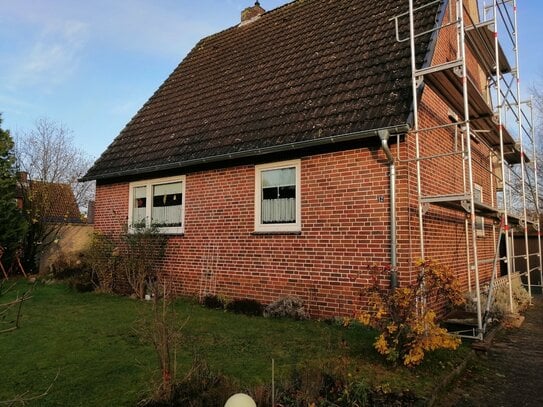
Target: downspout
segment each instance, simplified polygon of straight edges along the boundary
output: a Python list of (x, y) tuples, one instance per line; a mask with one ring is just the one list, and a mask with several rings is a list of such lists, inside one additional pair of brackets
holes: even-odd
[(397, 233), (396, 210), (396, 169), (394, 157), (389, 147), (388, 142), (391, 133), (387, 130), (379, 130), (378, 134), (381, 140), (381, 146), (387, 158), (389, 166), (390, 202), (390, 257), (391, 261), (390, 280), (390, 285), (392, 289), (396, 289), (398, 285), (397, 264)]

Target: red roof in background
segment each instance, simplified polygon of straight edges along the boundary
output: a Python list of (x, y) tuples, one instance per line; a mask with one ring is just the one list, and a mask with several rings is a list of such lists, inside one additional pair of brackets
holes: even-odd
[(28, 194), (37, 204), (44, 221), (53, 223), (56, 222), (82, 223), (81, 214), (71, 187), (69, 184), (55, 183), (36, 181), (30, 181), (27, 182)]

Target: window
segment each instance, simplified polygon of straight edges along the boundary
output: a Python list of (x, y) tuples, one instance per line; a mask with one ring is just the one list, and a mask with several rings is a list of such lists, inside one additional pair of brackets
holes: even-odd
[(129, 227), (143, 226), (148, 227), (156, 227), (161, 233), (183, 233), (184, 229), (184, 197), (185, 177), (172, 177), (131, 183), (129, 197), (130, 202), (129, 211)]
[(255, 174), (256, 178), (255, 187), (255, 230), (258, 232), (295, 232), (300, 231), (301, 227), (300, 216), (301, 218), (300, 199), (300, 161), (296, 160), (255, 166)]
[[(479, 236), (484, 236), (485, 234), (485, 228), (484, 217), (480, 216), (477, 216), (475, 221), (476, 231), (476, 235)], [(474, 203), (482, 203), (483, 201), (482, 202), (483, 191), (481, 186), (477, 184), (474, 184), (473, 193), (474, 191)]]

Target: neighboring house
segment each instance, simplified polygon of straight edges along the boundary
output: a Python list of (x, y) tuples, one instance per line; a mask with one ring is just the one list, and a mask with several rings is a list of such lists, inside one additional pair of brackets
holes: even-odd
[(39, 265), (39, 272), (47, 271), (50, 267), (59, 257), (74, 259), (82, 249), (88, 244), (93, 228), (84, 222), (71, 186), (67, 184), (31, 180), (25, 172), (18, 173), (19, 180), (16, 197), (19, 207), (26, 210), (30, 221), (33, 225), (29, 233), (32, 240), (36, 240), (37, 245), (42, 247), (30, 250), (25, 254), (38, 255), (40, 260)]
[[(413, 110), (411, 54), (407, 0), (299, 0), (265, 13), (258, 3), (244, 11), (241, 24), (201, 40), (122, 131), (82, 179), (97, 181), (95, 227), (106, 233), (120, 233), (124, 225), (145, 222), (170, 235), (163, 272), (171, 277), (177, 293), (198, 295), (217, 294), (233, 298), (250, 297), (268, 304), (284, 295), (301, 296), (314, 316), (352, 315), (363, 303), (359, 289), (369, 281), (368, 267), (375, 264), (392, 264), (392, 274), (381, 283), (402, 285), (413, 281), (419, 271), (414, 262), (424, 254), (454, 268), (466, 291), (473, 287), (473, 226), (478, 252), (493, 257), (495, 223), (482, 215), (498, 216), (491, 207), (499, 190), (486, 169), (474, 164), (470, 174), (475, 187), (466, 198), (465, 157), (477, 164), (488, 162), (500, 148), (499, 131), (490, 108), (480, 95), (478, 111), (470, 106), (475, 132), (466, 138), (463, 106), (455, 79), (440, 71), (417, 85), (418, 111)], [(457, 2), (417, 2), (428, 6), (414, 13), (416, 40), (414, 57), (417, 68), (446, 64), (457, 59), (457, 24), (450, 24)], [(488, 92), (485, 66), (470, 51), (462, 60), (469, 72), (470, 96)], [(504, 132), (504, 158), (510, 164), (521, 162), (512, 137)], [(475, 268), (481, 282), (488, 281), (492, 265), (484, 264)], [(476, 23), (480, 18), (474, 1), (466, 2), (466, 11)], [(444, 158), (423, 164), (418, 182), (420, 153)], [(470, 213), (478, 215), (473, 224), (466, 220), (466, 203)], [(415, 133), (415, 120), (428, 131)], [(423, 208), (424, 224), (419, 224), (419, 208)], [(435, 198), (455, 195), (451, 202)]]
[(18, 175), (18, 184), (16, 196), (18, 208), (24, 208), (24, 200), (32, 200), (34, 204), (28, 206), (33, 208), (41, 219), (46, 223), (82, 223), (82, 219), (80, 211), (72, 189), (69, 184), (48, 182), (31, 180), (26, 172), (20, 172)]

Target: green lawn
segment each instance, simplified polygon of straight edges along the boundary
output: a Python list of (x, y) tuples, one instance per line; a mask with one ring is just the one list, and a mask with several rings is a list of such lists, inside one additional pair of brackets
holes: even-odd
[[(150, 303), (114, 296), (92, 293), (82, 294), (73, 292), (63, 285), (37, 285), (30, 300), (24, 304), (20, 329), (0, 335), (0, 401), (9, 400), (24, 393), (30, 396), (44, 392), (57, 376), (48, 396), (28, 404), (43, 406), (132, 406), (147, 395), (152, 378), (156, 376), (156, 356), (151, 346), (141, 342), (135, 332), (136, 322), (150, 311)], [(211, 367), (238, 382), (241, 388), (271, 381), (271, 359), (275, 360), (277, 380), (288, 377), (295, 366), (321, 366), (341, 362), (355, 375), (359, 375), (372, 385), (384, 385), (397, 390), (410, 389), (421, 396), (429, 396), (437, 383), (463, 358), (468, 350), (463, 348), (456, 352), (435, 352), (417, 369), (391, 368), (378, 357), (372, 347), (374, 333), (360, 326), (344, 327), (323, 322), (279, 320), (243, 316), (204, 308), (194, 302), (180, 299), (176, 304), (176, 311), (180, 321), (189, 318), (183, 329), (184, 338), (181, 352), (178, 356), (180, 369), (187, 369), (194, 354), (205, 358)], [(27, 283), (21, 280), (16, 288), (23, 291)], [(9, 295), (0, 299), (0, 304), (8, 300)]]

